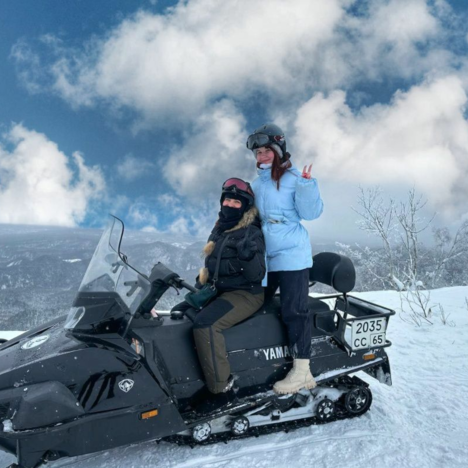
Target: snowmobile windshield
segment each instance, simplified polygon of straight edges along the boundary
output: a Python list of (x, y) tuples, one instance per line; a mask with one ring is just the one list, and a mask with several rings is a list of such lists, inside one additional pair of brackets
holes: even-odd
[[(117, 293), (133, 315), (150, 290), (150, 283), (146, 277), (128, 264), (126, 257), (119, 251), (124, 231), (124, 225), (118, 218), (111, 217), (107, 226), (101, 237), (77, 293), (101, 293), (110, 292)], [(66, 328), (74, 328), (73, 320), (78, 323), (75, 312), (72, 307)]]

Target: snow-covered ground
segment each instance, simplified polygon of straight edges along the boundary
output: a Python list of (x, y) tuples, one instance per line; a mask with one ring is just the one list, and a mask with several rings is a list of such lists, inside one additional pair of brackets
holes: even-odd
[(0, 331), (0, 339), (4, 339), (7, 340), (11, 339), (20, 334), (24, 332), (18, 331)]
[[(360, 418), (305, 428), (287, 433), (281, 433), (222, 444), (193, 448), (181, 447), (167, 443), (146, 443), (117, 449), (75, 459), (65, 459), (54, 462), (53, 467), (72, 466), (76, 468), (142, 468), (146, 467), (183, 468), (243, 468), (247, 466), (260, 468), (307, 467), (334, 468), (361, 468), (372, 466), (383, 468), (468, 468), (468, 309), (466, 302), (468, 287), (455, 287), (431, 291), (431, 302), (442, 304), (451, 324), (443, 325), (438, 315), (432, 317), (433, 325), (424, 325), (419, 328), (402, 320), (398, 314), (391, 319), (387, 336), (394, 344), (388, 351), (392, 367), (393, 387), (386, 387), (364, 374), (359, 376), (370, 382), (374, 398), (371, 410)], [(355, 294), (365, 299), (398, 310), (400, 306), (399, 294), (390, 291)], [(13, 457), (0, 452), (0, 466), (13, 462)]]

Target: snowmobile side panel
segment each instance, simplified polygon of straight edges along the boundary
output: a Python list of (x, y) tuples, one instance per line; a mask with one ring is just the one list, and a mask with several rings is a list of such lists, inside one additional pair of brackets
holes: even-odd
[(0, 449), (4, 452), (12, 454), (16, 454), (16, 444), (17, 444), (16, 440), (13, 440), (5, 438), (0, 436)]
[[(31, 342), (26, 339), (15, 346), (2, 351), (0, 361), (0, 388), (18, 388), (22, 390), (45, 381), (57, 381), (69, 389), (87, 413), (107, 411), (117, 408), (132, 406), (141, 401), (160, 401), (166, 399), (169, 394), (161, 389), (162, 377), (157, 381), (142, 357), (135, 352), (130, 345), (117, 334), (109, 334), (105, 336), (94, 335), (92, 341), (87, 337), (78, 337), (71, 334), (62, 327), (47, 330), (48, 339), (39, 346), (30, 349), (26, 346)], [(125, 380), (131, 380), (131, 388), (125, 385)], [(8, 400), (0, 399), (0, 405)]]
[[(157, 407), (145, 405), (129, 409), (82, 417), (68, 423), (61, 425), (26, 431), (18, 431), (0, 434), (0, 446), (12, 453), (16, 453), (20, 464), (26, 468), (33, 468), (45, 455), (45, 450), (58, 458), (66, 456), (74, 456), (101, 451), (137, 442), (159, 438), (185, 430), (187, 426), (181, 417), (176, 407), (171, 401)], [(141, 413), (155, 408), (158, 412), (155, 417), (148, 419), (141, 419)]]
[(144, 327), (131, 332), (130, 336), (138, 345), (144, 347), (140, 351), (143, 357), (142, 361), (148, 371), (164, 393), (168, 396), (173, 396), (169, 383), (170, 383), (170, 377), (166, 366), (162, 359), (154, 340), (154, 327), (148, 328)]
[(166, 381), (170, 384), (185, 381), (197, 380), (202, 378), (201, 368), (199, 364), (192, 333), (192, 323), (187, 319), (176, 321), (164, 317), (162, 326), (152, 329), (134, 329), (133, 333), (147, 344), (153, 347), (152, 353), (156, 358), (162, 374)]
[(55, 424), (67, 420), (78, 417), (84, 414), (84, 410), (73, 395), (69, 389), (59, 382), (46, 382), (22, 388), (18, 388), (13, 391), (0, 392), (0, 400), (1, 402), (3, 393), (9, 393), (10, 403), (10, 408), (6, 417), (12, 419), (12, 426), (14, 430), (22, 430), (35, 428)]

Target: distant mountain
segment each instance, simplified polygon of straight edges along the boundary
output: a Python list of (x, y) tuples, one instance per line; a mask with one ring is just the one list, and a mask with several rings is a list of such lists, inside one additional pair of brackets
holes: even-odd
[[(26, 329), (68, 312), (103, 230), (0, 225), (0, 328), (5, 330), (12, 329)], [(200, 253), (203, 245), (202, 241), (187, 242), (183, 239), (142, 232), (126, 231), (122, 249), (128, 257), (129, 263), (142, 273), (149, 274), (153, 265), (160, 261), (192, 284), (202, 263)], [(184, 298), (169, 290), (157, 306), (162, 309), (168, 309)]]
[[(93, 229), (0, 225), (0, 329), (7, 330), (27, 329), (68, 312), (103, 230)], [(203, 240), (188, 240), (178, 236), (172, 236), (140, 231), (125, 231), (121, 250), (127, 255), (130, 264), (144, 274), (149, 274), (153, 265), (159, 261), (177, 273), (188, 282), (193, 284), (203, 261), (200, 254), (204, 244)], [(158, 309), (169, 309), (177, 303), (183, 300), (183, 293), (178, 296), (174, 290), (169, 290), (158, 303)], [(333, 245), (319, 244), (314, 247), (314, 253), (327, 250), (334, 250)]]

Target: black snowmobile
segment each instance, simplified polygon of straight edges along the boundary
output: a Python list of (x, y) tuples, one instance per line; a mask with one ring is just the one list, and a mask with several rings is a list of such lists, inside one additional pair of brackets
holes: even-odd
[(274, 382), (287, 374), (292, 363), (284, 327), (279, 315), (279, 300), (278, 296), (248, 319), (224, 332), (232, 370), (238, 390), (232, 400), (210, 412), (197, 410), (208, 399), (192, 336), (192, 313), (174, 312), (170, 315), (154, 317), (151, 311), (159, 299), (170, 287), (194, 289), (161, 263), (155, 264), (149, 277), (135, 270), (119, 250), (124, 228), (120, 220), (112, 218), (96, 249), (69, 314), (30, 331), (0, 345), (0, 448), (17, 456), (17, 467), (32, 468), (50, 460), (95, 452), (145, 440), (167, 440), (179, 443), (208, 443), (270, 432), (361, 415), (370, 408), (372, 397), (368, 384), (352, 374), (361, 370), (385, 384), (391, 385), (390, 365), (385, 349), (392, 344), (385, 338), (388, 322), (394, 311), (348, 295), (355, 283), (354, 267), (348, 258), (332, 253), (322, 253), (315, 256), (310, 281), (331, 285), (338, 294), (309, 299), (313, 328), (311, 368), (319, 385), (315, 390), (277, 397), (271, 390)]

